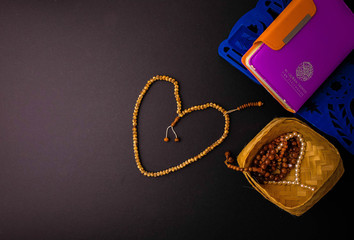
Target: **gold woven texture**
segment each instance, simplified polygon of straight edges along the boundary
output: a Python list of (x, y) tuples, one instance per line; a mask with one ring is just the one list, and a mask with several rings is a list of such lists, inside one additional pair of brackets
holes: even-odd
[[(336, 148), (324, 138), (302, 122), (295, 118), (277, 118), (272, 121), (242, 150), (237, 159), (238, 163), (241, 167), (248, 167), (251, 163), (260, 148), (265, 144), (282, 134), (290, 132), (296, 131), (302, 134), (307, 144), (306, 151), (300, 169), (300, 182), (315, 187), (315, 191), (311, 191), (298, 185), (286, 185), (260, 184), (254, 180), (248, 172), (244, 172), (246, 177), (253, 187), (267, 199), (289, 213), (299, 216), (308, 210), (330, 190), (340, 178), (344, 171), (343, 164), (339, 154)], [(285, 180), (294, 181), (295, 177), (295, 171), (293, 170), (288, 175)]]

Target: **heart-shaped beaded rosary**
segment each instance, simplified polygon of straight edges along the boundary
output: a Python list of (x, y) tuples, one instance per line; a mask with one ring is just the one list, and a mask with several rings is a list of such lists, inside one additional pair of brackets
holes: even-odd
[[(163, 176), (181, 169), (197, 161), (203, 157), (223, 142), (228, 135), (230, 122), (229, 113), (237, 111), (250, 107), (259, 107), (264, 104), (260, 101), (256, 102), (252, 102), (244, 104), (234, 109), (228, 111), (218, 105), (214, 103), (209, 103), (198, 105), (182, 110), (182, 104), (181, 99), (179, 93), (179, 89), (178, 82), (174, 79), (170, 77), (166, 76), (161, 76), (157, 75), (149, 80), (147, 82), (140, 94), (135, 105), (132, 122), (133, 144), (134, 154), (136, 163), (139, 170), (144, 176), (151, 177), (156, 177)], [(177, 165), (160, 171), (147, 171), (143, 166), (140, 157), (138, 143), (138, 116), (140, 107), (143, 99), (146, 94), (153, 83), (159, 81), (165, 81), (174, 84), (174, 95), (176, 100), (177, 106), (177, 116), (170, 126), (167, 127), (165, 136), (164, 141), (167, 142), (169, 141), (168, 134), (168, 130), (171, 129), (175, 136), (175, 142), (179, 142), (179, 138), (174, 128), (178, 121), (183, 117), (192, 112), (204, 110), (210, 108), (216, 109), (218, 111), (222, 114), (225, 120), (224, 132), (221, 137), (194, 157), (192, 157)]]
[[(305, 153), (306, 147), (306, 143), (302, 135), (297, 132), (290, 132), (279, 136), (269, 143), (265, 144), (258, 152), (253, 159), (249, 167), (243, 168), (235, 165), (235, 161), (230, 152), (225, 152), (225, 156), (226, 158), (225, 163), (227, 167), (233, 170), (243, 172), (249, 172), (256, 181), (261, 184), (297, 185), (301, 187), (314, 191), (315, 187), (301, 183), (300, 178), (300, 171), (301, 163)], [(295, 169), (295, 181), (290, 181), (284, 180), (293, 168)]]

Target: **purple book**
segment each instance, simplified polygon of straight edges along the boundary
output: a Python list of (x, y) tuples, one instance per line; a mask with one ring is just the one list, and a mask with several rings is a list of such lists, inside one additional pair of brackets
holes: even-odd
[(292, 112), (296, 112), (335, 69), (354, 48), (354, 15), (342, 0), (293, 0), (288, 6), (255, 42), (251, 49), (243, 56), (242, 62), (250, 71), (275, 98), (288, 110)]

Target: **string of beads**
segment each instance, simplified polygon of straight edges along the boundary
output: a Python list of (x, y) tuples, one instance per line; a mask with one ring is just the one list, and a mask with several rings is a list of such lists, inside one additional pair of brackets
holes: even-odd
[[(218, 105), (214, 103), (208, 103), (191, 107), (186, 109), (182, 110), (182, 104), (181, 99), (179, 95), (179, 89), (178, 82), (174, 79), (170, 77), (158, 75), (148, 80), (146, 84), (140, 93), (135, 105), (133, 114), (132, 123), (133, 143), (134, 155), (136, 164), (138, 169), (144, 176), (151, 177), (156, 177), (163, 176), (181, 169), (192, 163), (196, 162), (211, 151), (216, 147), (221, 144), (228, 135), (229, 131), (230, 122), (229, 113), (235, 111), (241, 110), (250, 107), (259, 107), (263, 105), (261, 101), (253, 103), (245, 104), (235, 109), (228, 111)], [(204, 110), (209, 108), (213, 108), (222, 113), (225, 120), (224, 131), (221, 137), (201, 152), (195, 156), (186, 160), (180, 164), (160, 171), (147, 171), (143, 166), (139, 155), (138, 126), (138, 117), (139, 111), (143, 98), (153, 83), (159, 81), (165, 81), (174, 84), (174, 94), (177, 106), (177, 116), (170, 126), (166, 129), (166, 136), (163, 140), (168, 143), (167, 132), (170, 127), (174, 133), (176, 138), (175, 141), (179, 143), (179, 139), (173, 128), (181, 118), (190, 113), (196, 111)]]
[(258, 107), (262, 106), (263, 103), (259, 101), (260, 102), (250, 102), (242, 105), (234, 109), (227, 111), (227, 113), (231, 113), (235, 111), (239, 111), (249, 107)]

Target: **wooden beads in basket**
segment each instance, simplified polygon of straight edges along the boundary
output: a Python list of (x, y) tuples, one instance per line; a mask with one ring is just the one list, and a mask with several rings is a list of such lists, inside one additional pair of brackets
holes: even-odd
[[(292, 132), (281, 135), (262, 147), (255, 156), (249, 167), (242, 168), (233, 164), (234, 160), (229, 152), (224, 153), (226, 158), (225, 163), (227, 167), (236, 171), (249, 172), (254, 179), (261, 184), (275, 184), (298, 185), (301, 187), (314, 191), (314, 187), (313, 187), (300, 183), (300, 170), (301, 162), (305, 154), (306, 144), (301, 134), (297, 132)], [(284, 180), (292, 169), (295, 169), (295, 181), (286, 181)]]

